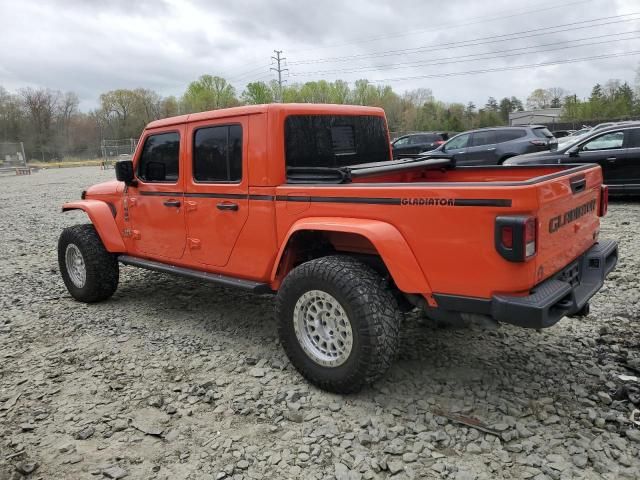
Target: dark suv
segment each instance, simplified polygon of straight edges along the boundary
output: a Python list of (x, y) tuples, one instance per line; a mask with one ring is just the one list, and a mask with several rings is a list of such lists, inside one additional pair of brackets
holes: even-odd
[(433, 150), (444, 143), (449, 137), (446, 132), (419, 132), (402, 136), (398, 138), (391, 143), (394, 158), (398, 158), (407, 155), (415, 155), (425, 151)]
[(455, 136), (442, 145), (426, 155), (432, 153), (436, 155), (442, 153), (453, 155), (458, 165), (481, 165), (500, 164), (509, 158), (521, 154), (549, 150), (557, 147), (557, 140), (545, 126), (532, 126), (487, 128), (464, 132)]
[(544, 152), (518, 156), (509, 160), (504, 164), (513, 165), (519, 165), (571, 163), (597, 163), (602, 167), (604, 182), (609, 188), (612, 195), (621, 194), (633, 195), (640, 194), (640, 122), (616, 124), (593, 131), (585, 136), (576, 138), (576, 141), (564, 143), (556, 151)]

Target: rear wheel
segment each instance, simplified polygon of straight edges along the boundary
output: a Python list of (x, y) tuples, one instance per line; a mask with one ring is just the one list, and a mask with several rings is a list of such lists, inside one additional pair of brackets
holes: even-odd
[(294, 269), (285, 279), (278, 293), (276, 304), (280, 340), (291, 362), (307, 380), (326, 390), (339, 393), (349, 393), (357, 391), (381, 377), (391, 365), (396, 355), (399, 341), (399, 331), (402, 315), (395, 299), (385, 280), (369, 266), (347, 256), (329, 256), (307, 262)]
[(58, 259), (60, 271), (64, 282), (70, 294), (77, 300), (88, 303), (97, 302), (111, 297), (118, 287), (119, 269), (117, 257), (106, 250), (93, 225), (85, 224), (65, 228), (60, 236), (58, 244)]

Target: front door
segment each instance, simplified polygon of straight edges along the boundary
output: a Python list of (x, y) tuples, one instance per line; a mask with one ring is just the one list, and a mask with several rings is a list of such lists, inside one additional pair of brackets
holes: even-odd
[(464, 133), (454, 137), (446, 143), (444, 145), (442, 150), (444, 153), (452, 155), (458, 165), (467, 165), (466, 151), (472, 134)]
[(138, 158), (134, 160), (137, 181), (137, 185), (128, 187), (125, 200), (131, 227), (124, 234), (131, 238), (132, 254), (160, 260), (180, 259), (184, 253), (186, 241), (186, 230), (183, 201), (183, 173), (180, 160), (184, 153), (184, 125), (167, 130), (149, 133), (142, 139), (143, 145)]
[(185, 204), (188, 237), (187, 244), (191, 257), (198, 262), (210, 266), (224, 267), (228, 262), (236, 242), (248, 217), (249, 202), (248, 197), (247, 147), (249, 135), (247, 117), (237, 117), (196, 123), (189, 126), (187, 134), (193, 141), (188, 154), (189, 174), (186, 179)]

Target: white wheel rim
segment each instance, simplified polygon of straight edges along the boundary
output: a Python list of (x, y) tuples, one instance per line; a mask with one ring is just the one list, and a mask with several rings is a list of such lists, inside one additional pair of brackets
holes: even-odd
[(334, 297), (324, 291), (316, 290), (311, 290), (302, 295), (298, 300), (294, 308), (293, 323), (297, 339), (305, 353), (316, 363), (328, 367), (337, 367), (346, 362), (350, 355), (353, 344), (353, 336), (351, 324), (343, 307)]
[(74, 244), (69, 244), (66, 249), (65, 254), (65, 261), (67, 272), (71, 281), (75, 287), (80, 288), (84, 287), (86, 280), (86, 269), (84, 259), (78, 247)]

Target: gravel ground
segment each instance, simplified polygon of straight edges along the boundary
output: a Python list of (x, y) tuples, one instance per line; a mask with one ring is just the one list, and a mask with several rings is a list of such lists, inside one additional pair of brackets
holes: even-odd
[(322, 392), (304, 382), (288, 363), (276, 339), (272, 299), (123, 266), (119, 290), (110, 301), (90, 306), (73, 301), (63, 286), (56, 263), (56, 240), (63, 226), (84, 222), (82, 213), (59, 214), (61, 202), (78, 198), (83, 187), (114, 176), (93, 167), (40, 172), (29, 177), (0, 177), (1, 310), (0, 315), (0, 479), (29, 478), (55, 479), (122, 478), (166, 479), (277, 478), (337, 479), (406, 478), (488, 479), (503, 478), (567, 479), (574, 478), (640, 478), (640, 427), (633, 424), (633, 410), (640, 407), (640, 389), (637, 379), (619, 379), (619, 375), (640, 376), (640, 201), (615, 202), (603, 226), (603, 236), (619, 239), (622, 259), (601, 293), (592, 301), (592, 314), (584, 319), (568, 319), (540, 333), (506, 326), (490, 331), (434, 328), (409, 315), (404, 328), (401, 359), (384, 379), (361, 394), (343, 397)]

